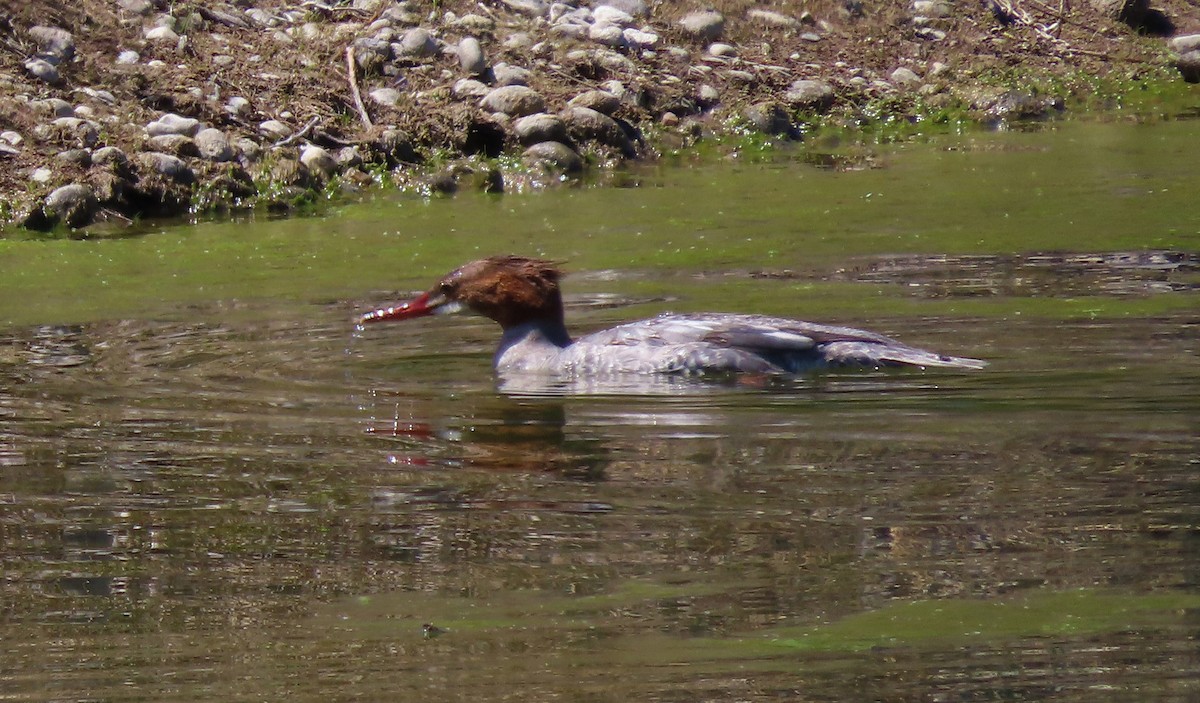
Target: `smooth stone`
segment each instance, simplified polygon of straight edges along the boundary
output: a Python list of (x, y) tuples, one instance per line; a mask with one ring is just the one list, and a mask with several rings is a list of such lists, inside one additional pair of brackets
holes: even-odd
[(491, 89), (486, 85), (478, 80), (470, 78), (464, 78), (455, 82), (451, 89), (451, 95), (460, 100), (476, 99), (480, 99), (487, 95)]
[(299, 158), (301, 163), (312, 172), (318, 173), (327, 178), (337, 172), (338, 167), (337, 160), (326, 150), (322, 147), (310, 144), (304, 147)]
[(499, 87), (514, 85), (527, 86), (531, 76), (531, 72), (524, 68), (501, 62), (492, 67), (492, 75), (495, 85)]
[(1200, 83), (1200, 49), (1183, 53), (1176, 59), (1175, 64), (1176, 68), (1180, 71), (1182, 78), (1189, 83)]
[(493, 31), (495, 27), (495, 23), (492, 19), (482, 15), (471, 13), (460, 16), (448, 25), (454, 29), (475, 34), (484, 34)]
[(950, 17), (953, 13), (953, 9), (952, 5), (944, 0), (915, 0), (911, 6), (912, 11), (914, 15), (923, 17), (940, 19)]
[(32, 58), (25, 61), (24, 65), (30, 75), (45, 83), (53, 85), (61, 82), (61, 77), (56, 67), (50, 63), (40, 58)]
[(583, 169), (583, 160), (581, 156), (567, 145), (556, 141), (549, 141), (535, 144), (527, 148), (523, 153), (524, 160), (528, 163), (548, 167), (566, 173), (577, 173)]
[(54, 120), (49, 125), (52, 133), (56, 133), (62, 140), (73, 139), (83, 147), (92, 147), (97, 143), (99, 135), (99, 125), (91, 121), (73, 117), (62, 117)]
[(1170, 49), (1180, 54), (1184, 54), (1194, 51), (1200, 51), (1200, 34), (1185, 35), (1177, 36), (1168, 41), (1168, 45)]
[(910, 69), (906, 67), (899, 67), (892, 72), (889, 76), (889, 80), (894, 84), (899, 85), (908, 85), (921, 82), (920, 76)]
[(743, 111), (742, 116), (746, 122), (758, 132), (773, 135), (789, 134), (792, 129), (792, 123), (787, 113), (776, 103), (768, 101), (752, 104)]
[(533, 17), (544, 18), (548, 16), (549, 9), (549, 5), (542, 0), (501, 0), (502, 3), (510, 9), (516, 12)]
[(126, 11), (139, 16), (147, 16), (155, 10), (152, 0), (117, 0), (117, 4)]
[(708, 104), (714, 104), (718, 102), (720, 98), (720, 93), (716, 88), (708, 84), (701, 84), (696, 91), (697, 98), (701, 103)]
[(172, 113), (167, 113), (146, 125), (146, 131), (151, 137), (156, 136), (172, 134), (178, 135), (191, 136), (197, 133), (201, 127), (199, 120), (189, 117), (185, 117)]
[(677, 24), (688, 34), (694, 38), (702, 41), (709, 42), (716, 40), (723, 34), (725, 20), (723, 15), (713, 10), (705, 10), (686, 14)]
[(618, 8), (611, 5), (600, 5), (593, 8), (592, 13), (593, 19), (595, 24), (609, 24), (618, 25), (623, 28), (631, 25), (635, 22), (633, 16), (626, 12)]
[(566, 125), (559, 117), (546, 113), (539, 113), (519, 118), (513, 122), (513, 129), (519, 141), (523, 144), (529, 145), (544, 142), (564, 142), (568, 140)]
[(113, 167), (114, 168), (123, 168), (128, 164), (128, 159), (126, 155), (120, 148), (112, 146), (106, 146), (95, 150), (92, 154), (92, 161), (93, 165)]
[(170, 26), (156, 26), (146, 30), (144, 34), (144, 38), (149, 41), (178, 44), (179, 36)]
[(84, 94), (97, 100), (107, 105), (115, 105), (117, 101), (116, 97), (109, 91), (101, 89), (101, 90), (94, 89), (90, 87), (85, 87), (80, 89)]
[(6, 130), (0, 133), (0, 140), (12, 146), (19, 146), (23, 143), (24, 139), (19, 133), (12, 130)]
[(57, 98), (49, 98), (30, 102), (30, 106), (36, 110), (44, 114), (48, 114), (57, 118), (74, 116), (74, 108), (64, 100)]
[(41, 167), (33, 170), (30, 174), (30, 180), (36, 183), (46, 183), (53, 179), (53, 173), (50, 168)]
[(545, 100), (539, 93), (525, 86), (519, 85), (507, 85), (491, 90), (481, 101), (480, 106), (491, 112), (498, 112), (517, 117), (543, 112), (545, 108)]
[(199, 156), (198, 148), (191, 137), (178, 134), (163, 134), (147, 138), (146, 145), (148, 151), (191, 157)]
[(554, 38), (581, 41), (587, 39), (589, 34), (589, 25), (571, 24), (557, 24), (553, 25), (549, 28), (549, 32)]
[(568, 107), (558, 114), (566, 125), (569, 134), (581, 141), (593, 140), (621, 150), (624, 155), (632, 157), (636, 154), (632, 143), (620, 125), (611, 117), (591, 108), (581, 107)]
[(377, 73), (381, 71), (383, 64), (392, 58), (392, 46), (389, 42), (373, 38), (360, 38), (353, 40), (352, 45), (356, 66), (365, 73)]
[(570, 98), (568, 106), (589, 108), (610, 116), (620, 108), (620, 97), (610, 92), (602, 90), (590, 90)]
[(198, 132), (195, 137), (195, 144), (200, 157), (217, 162), (232, 161), (235, 155), (227, 135), (219, 129), (213, 128), (207, 128)]
[(793, 82), (784, 95), (785, 101), (791, 105), (797, 107), (821, 110), (826, 109), (832, 105), (834, 98), (834, 93), (832, 87), (823, 81), (802, 79)]
[(179, 157), (169, 154), (158, 152), (144, 152), (137, 155), (138, 162), (145, 168), (177, 182), (185, 184), (194, 182), (195, 175), (191, 168)]
[(658, 45), (660, 38), (658, 34), (633, 28), (628, 28), (623, 31), (623, 35), (626, 45), (638, 49), (651, 49)]
[(250, 113), (251, 109), (251, 104), (249, 100), (241, 96), (233, 96), (227, 102), (225, 106), (225, 111), (236, 117), (243, 118), (247, 117)]
[(438, 45), (429, 31), (423, 28), (417, 27), (405, 32), (400, 41), (394, 48), (398, 47), (397, 55), (406, 58), (427, 58), (438, 54)]
[(122, 50), (118, 55), (115, 63), (125, 65), (136, 64), (140, 59), (138, 52), (131, 50)]
[(292, 130), (288, 126), (281, 122), (276, 120), (268, 120), (259, 124), (258, 129), (259, 133), (271, 139), (283, 139), (288, 137), (292, 134)]
[(605, 6), (617, 9), (633, 17), (645, 17), (649, 15), (649, 5), (643, 0), (600, 0), (595, 3), (597, 9)]
[(802, 24), (799, 20), (793, 17), (777, 12), (755, 8), (747, 11), (746, 16), (748, 20), (764, 25), (773, 27), (792, 28), (797, 28)]
[(624, 46), (624, 39), (623, 28), (617, 25), (605, 23), (603, 24), (592, 24), (588, 30), (588, 38), (592, 41), (602, 45), (614, 48), (619, 48)]
[(54, 158), (58, 161), (86, 168), (92, 164), (91, 154), (85, 149), (77, 148), (65, 150), (56, 154)]
[(55, 220), (61, 221), (72, 227), (82, 226), (90, 221), (97, 205), (97, 201), (93, 192), (88, 186), (81, 184), (69, 184), (58, 188), (51, 192), (44, 201), (43, 210), (47, 215), (52, 215)]
[(28, 29), (28, 35), (38, 44), (40, 52), (45, 56), (51, 56), (56, 59), (55, 63), (69, 61), (75, 56), (75, 43), (72, 33), (59, 27), (36, 25)]
[(467, 37), (458, 42), (457, 53), (461, 69), (467, 74), (473, 76), (483, 75), (487, 68), (486, 58), (480, 43), (475, 37)]
[(239, 161), (246, 163), (252, 163), (258, 160), (262, 151), (261, 145), (253, 139), (246, 137), (238, 137), (233, 141), (232, 145), (239, 156)]
[(720, 42), (711, 44), (708, 48), (708, 52), (711, 56), (720, 57), (727, 57), (731, 58), (737, 56), (737, 49), (733, 45), (725, 43), (718, 43)]
[(374, 103), (387, 107), (392, 107), (399, 103), (402, 97), (402, 93), (398, 90), (391, 88), (376, 88), (367, 94)]

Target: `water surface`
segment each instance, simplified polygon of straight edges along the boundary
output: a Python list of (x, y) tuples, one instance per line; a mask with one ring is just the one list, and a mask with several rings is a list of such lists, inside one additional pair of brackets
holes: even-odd
[[(1069, 124), (1035, 134), (966, 135), (878, 151), (864, 170), (817, 169), (801, 156), (762, 163), (741, 160), (633, 174), (641, 187), (427, 201), (384, 197), (311, 219), (206, 224), (91, 242), (0, 241), (0, 590), (0, 690), (8, 700), (551, 700), (1193, 700), (1199, 695), (1200, 523), (1199, 211), (1193, 206), (1195, 121), (1152, 125)], [(989, 358), (983, 373), (830, 373), (777, 384), (668, 380), (558, 386), (497, 383), (487, 367), (497, 332), (485, 319), (441, 318), (354, 332), (353, 314), (414, 291), (473, 256), (512, 251), (569, 259), (567, 302), (574, 327), (582, 331), (671, 309), (761, 312), (858, 325), (948, 353)]]

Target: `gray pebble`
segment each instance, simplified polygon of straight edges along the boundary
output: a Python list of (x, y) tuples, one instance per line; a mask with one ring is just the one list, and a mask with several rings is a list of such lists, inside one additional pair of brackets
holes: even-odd
[(149, 28), (144, 33), (144, 38), (149, 41), (165, 43), (177, 44), (179, 40), (179, 36), (171, 27), (162, 25)]
[(193, 139), (181, 134), (161, 134), (149, 138), (146, 142), (147, 151), (158, 152), (180, 156), (194, 157), (199, 156), (199, 151)]
[(480, 99), (487, 95), (491, 89), (479, 80), (468, 78), (464, 78), (455, 82), (451, 90), (452, 95), (459, 100)]
[(517, 117), (544, 111), (545, 103), (544, 98), (537, 92), (525, 86), (517, 85), (508, 85), (491, 90), (481, 101), (480, 106), (491, 112), (498, 112)]
[(792, 126), (789, 116), (779, 105), (770, 101), (753, 104), (744, 110), (742, 116), (751, 127), (760, 132), (770, 135), (779, 135), (791, 133)]
[(35, 25), (28, 30), (28, 34), (38, 45), (39, 51), (43, 57), (56, 64), (69, 61), (75, 56), (75, 43), (72, 34), (67, 30), (57, 27), (41, 25)]
[(1178, 70), (1185, 81), (1189, 83), (1200, 83), (1200, 49), (1181, 53), (1175, 60), (1175, 65)]
[(311, 144), (304, 147), (300, 155), (300, 162), (311, 172), (327, 178), (337, 172), (338, 165), (336, 159), (324, 148)]
[(61, 98), (55, 97), (49, 97), (44, 100), (36, 100), (29, 103), (29, 107), (34, 108), (40, 114), (54, 116), (54, 118), (73, 118), (74, 114), (74, 109), (71, 104)]
[(137, 155), (138, 162), (144, 168), (180, 183), (186, 184), (194, 182), (195, 175), (191, 168), (180, 158), (173, 155), (157, 152), (144, 152)]
[(185, 117), (172, 113), (167, 113), (146, 125), (146, 131), (151, 137), (163, 135), (178, 135), (191, 136), (197, 133), (201, 127), (201, 123), (196, 118)]
[(86, 168), (91, 165), (92, 161), (90, 152), (85, 149), (77, 148), (62, 151), (56, 154), (54, 158), (58, 161)]
[(910, 69), (906, 67), (899, 67), (892, 72), (889, 76), (889, 80), (894, 84), (899, 85), (907, 85), (921, 82), (920, 76)]
[(197, 133), (195, 137), (195, 143), (199, 156), (208, 160), (218, 162), (224, 162), (233, 160), (235, 154), (227, 136), (221, 130), (214, 128), (206, 128)]
[(658, 45), (660, 38), (658, 34), (633, 28), (628, 28), (623, 31), (623, 35), (626, 45), (632, 48), (641, 49), (652, 49)]
[(0, 133), (0, 141), (1, 141), (15, 147), (19, 147), (24, 141), (23, 137), (18, 132), (10, 130), (6, 130)]
[(646, 17), (649, 13), (649, 8), (645, 0), (598, 0), (595, 4), (597, 8), (605, 6), (616, 8), (633, 17)]
[(592, 11), (594, 24), (612, 24), (617, 25), (623, 28), (630, 26), (634, 23), (634, 19), (632, 15), (617, 7), (610, 5), (601, 4), (594, 7)]
[(509, 8), (519, 13), (534, 17), (544, 18), (548, 16), (549, 9), (549, 5), (542, 0), (501, 0), (502, 3)]
[(737, 56), (737, 48), (730, 44), (717, 42), (712, 44), (708, 47), (708, 53), (713, 56), (720, 57), (727, 57), (731, 58)]
[(438, 45), (430, 33), (424, 28), (417, 27), (405, 32), (399, 43), (392, 46), (398, 57), (409, 58), (427, 58), (438, 54)]
[(590, 90), (571, 98), (567, 105), (574, 107), (586, 107), (611, 116), (620, 106), (620, 100), (616, 94), (602, 90)]
[(117, 4), (123, 9), (133, 14), (141, 16), (146, 16), (154, 11), (154, 5), (152, 0), (117, 0)]
[(56, 189), (47, 196), (44, 202), (43, 211), (57, 221), (61, 221), (72, 227), (79, 227), (90, 222), (97, 204), (94, 193), (88, 186), (80, 184), (69, 184)]
[(50, 63), (40, 58), (32, 58), (25, 61), (24, 65), (26, 69), (32, 76), (45, 83), (53, 85), (61, 82), (61, 77), (56, 67)]
[(623, 28), (615, 24), (601, 23), (590, 25), (588, 32), (588, 38), (592, 41), (602, 45), (614, 48), (618, 48), (623, 47), (625, 42), (623, 32)]
[(621, 150), (624, 155), (631, 157), (636, 154), (631, 141), (619, 124), (612, 118), (594, 109), (583, 107), (568, 107), (559, 114), (566, 125), (570, 135), (580, 141), (594, 140), (601, 143)]
[(118, 169), (122, 169), (127, 165), (128, 161), (126, 154), (119, 147), (107, 146), (95, 150), (92, 154), (92, 164), (100, 166), (106, 166)]
[(1180, 54), (1183, 54), (1194, 51), (1200, 51), (1200, 34), (1179, 35), (1167, 42), (1170, 49)]
[(99, 125), (94, 122), (73, 117), (63, 117), (52, 120), (47, 130), (43, 130), (43, 126), (39, 126), (36, 131), (45, 132), (47, 137), (52, 139), (56, 137), (60, 141), (66, 143), (73, 143), (81, 147), (88, 148), (95, 146), (98, 140), (99, 132)]
[(53, 177), (53, 173), (49, 168), (41, 167), (33, 170), (30, 174), (30, 180), (36, 183), (48, 183)]
[(808, 109), (823, 110), (831, 106), (834, 99), (833, 87), (823, 81), (802, 79), (793, 82), (784, 95), (785, 101), (795, 107)]
[(678, 25), (688, 34), (694, 38), (702, 41), (709, 42), (716, 40), (723, 34), (725, 19), (720, 13), (713, 10), (705, 10), (690, 13), (679, 20)]
[(392, 107), (399, 103), (402, 97), (402, 93), (396, 89), (390, 88), (378, 88), (369, 92), (370, 99), (377, 104), (387, 107)]
[(288, 126), (277, 120), (268, 120), (261, 123), (258, 127), (259, 133), (271, 139), (283, 139), (291, 135), (292, 131)]
[(529, 70), (503, 62), (501, 62), (492, 67), (492, 74), (494, 82), (496, 86), (503, 86), (516, 85), (527, 86), (532, 74)]
[(565, 123), (558, 117), (545, 113), (537, 113), (516, 119), (513, 124), (513, 129), (520, 143), (528, 145), (543, 142), (567, 142), (567, 132)]
[(781, 13), (762, 9), (755, 8), (747, 11), (746, 16), (748, 20), (766, 26), (787, 28), (794, 29), (799, 27), (801, 23), (798, 19)]
[(536, 143), (528, 148), (523, 152), (523, 157), (527, 163), (544, 167), (570, 174), (580, 172), (583, 168), (583, 161), (579, 154), (565, 144), (553, 141)]
[(472, 76), (477, 76), (483, 74), (487, 67), (485, 55), (479, 41), (473, 37), (466, 37), (459, 42), (457, 48), (457, 55), (463, 72)]
[(118, 55), (116, 59), (116, 63), (125, 65), (136, 64), (140, 59), (138, 52), (131, 50), (122, 50)]
[(251, 104), (249, 100), (241, 96), (233, 96), (227, 102), (225, 106), (226, 112), (238, 118), (244, 118), (248, 117), (251, 111)]

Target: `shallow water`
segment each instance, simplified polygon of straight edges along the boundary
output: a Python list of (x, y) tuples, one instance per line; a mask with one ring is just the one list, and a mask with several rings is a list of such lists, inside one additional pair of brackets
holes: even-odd
[[(0, 695), (9, 700), (547, 700), (1195, 700), (1200, 694), (1196, 634), (1200, 609), (1200, 305), (1200, 222), (1191, 155), (1200, 122), (1146, 126), (1078, 124), (1033, 134), (965, 135), (878, 151), (867, 170), (819, 170), (801, 158), (636, 173), (641, 187), (425, 202), (382, 198), (320, 218), (180, 227), (127, 239), (81, 242), (0, 241), (0, 559)], [(990, 359), (983, 373), (834, 373), (769, 384), (658, 379), (561, 386), (494, 381), (488, 365), (497, 330), (475, 317), (441, 318), (354, 331), (353, 314), (411, 292), (470, 257), (505, 250), (569, 258), (568, 313), (580, 331), (673, 309), (759, 311), (862, 326), (940, 351)]]

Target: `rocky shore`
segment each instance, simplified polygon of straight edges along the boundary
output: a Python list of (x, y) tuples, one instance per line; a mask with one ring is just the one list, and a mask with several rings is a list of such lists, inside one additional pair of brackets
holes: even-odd
[(1093, 100), (1100, 89), (1116, 100), (1137, 85), (1200, 81), (1200, 14), (1194, 1), (1093, 0), (1071, 3), (1036, 0), (905, 0), (870, 4), (854, 1), (674, 3), (645, 0), (444, 0), (256, 0), (168, 3), (163, 0), (32, 1), (7, 3), (0, 11), (3, 63), (0, 82), (0, 224), (86, 235), (89, 225), (250, 207), (284, 210), (378, 186), (449, 192), (470, 187), (495, 192), (542, 187), (717, 138), (802, 139), (811, 129), (952, 120), (999, 122), (1042, 118)]

